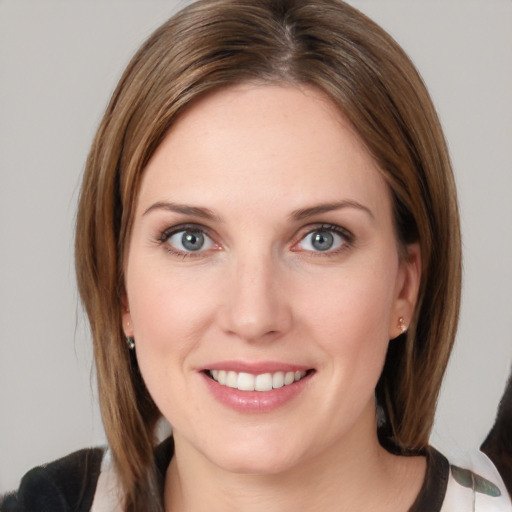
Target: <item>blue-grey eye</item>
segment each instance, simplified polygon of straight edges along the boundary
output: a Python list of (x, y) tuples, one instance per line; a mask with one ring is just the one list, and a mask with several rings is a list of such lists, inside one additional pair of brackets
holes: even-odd
[(302, 239), (298, 245), (299, 248), (303, 250), (318, 252), (325, 252), (335, 250), (341, 247), (345, 243), (348, 241), (340, 234), (334, 231), (334, 230), (322, 228), (313, 231), (309, 233)]
[(332, 234), (326, 231), (318, 231), (313, 233), (311, 243), (314, 248), (319, 251), (325, 251), (331, 249), (334, 243), (334, 238)]
[(213, 244), (212, 240), (202, 231), (198, 229), (187, 229), (176, 232), (168, 238), (168, 243), (177, 250), (181, 252), (196, 252), (212, 248)]

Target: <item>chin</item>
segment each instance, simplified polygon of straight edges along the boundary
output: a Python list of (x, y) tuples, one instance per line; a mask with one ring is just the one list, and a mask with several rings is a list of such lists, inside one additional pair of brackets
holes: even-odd
[(239, 458), (241, 457), (224, 458), (215, 464), (224, 470), (234, 474), (257, 475), (275, 475), (284, 473), (292, 469), (297, 464), (297, 460), (289, 458), (279, 458), (269, 453), (264, 454), (257, 454), (259, 456)]
[(281, 442), (272, 441), (264, 442), (263, 443), (261, 438), (250, 441), (242, 441), (233, 439), (228, 447), (220, 443), (216, 446), (222, 447), (214, 453), (205, 454), (215, 465), (226, 471), (237, 474), (266, 475), (273, 475), (286, 472), (291, 469), (300, 462), (301, 456), (301, 447), (286, 446)]

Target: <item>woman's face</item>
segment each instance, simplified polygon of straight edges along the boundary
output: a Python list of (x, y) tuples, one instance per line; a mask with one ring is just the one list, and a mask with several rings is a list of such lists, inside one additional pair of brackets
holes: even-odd
[(127, 312), (123, 316), (125, 333), (135, 337), (137, 359), (147, 388), (163, 415), (173, 424), (177, 452), (235, 472), (276, 473), (341, 450), (376, 443), (373, 393), (383, 366), (389, 339), (400, 334), (399, 318), (411, 319), (420, 275), (419, 248), (409, 247), (409, 261), (399, 259), (389, 190), (371, 157), (332, 103), (314, 89), (264, 85), (247, 85), (221, 90), (199, 100), (180, 117), (147, 165), (140, 190), (126, 265)]

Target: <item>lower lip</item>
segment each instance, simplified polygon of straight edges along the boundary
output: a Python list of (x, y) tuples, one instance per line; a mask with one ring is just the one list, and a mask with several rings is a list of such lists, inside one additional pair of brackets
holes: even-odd
[(304, 378), (291, 384), (279, 388), (266, 391), (243, 391), (219, 384), (205, 373), (203, 371), (201, 374), (209, 390), (216, 399), (222, 404), (238, 412), (251, 413), (263, 413), (270, 412), (283, 406), (299, 395), (305, 388), (308, 384), (313, 372), (307, 374)]

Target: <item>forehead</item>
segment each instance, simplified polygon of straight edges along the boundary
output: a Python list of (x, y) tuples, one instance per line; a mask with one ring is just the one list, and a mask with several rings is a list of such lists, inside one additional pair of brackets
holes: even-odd
[(372, 203), (389, 202), (387, 187), (374, 161), (355, 132), (336, 107), (325, 95), (313, 88), (272, 85), (244, 85), (219, 90), (202, 97), (181, 114), (153, 156), (145, 170), (140, 195), (141, 201), (163, 199), (157, 196), (168, 195), (164, 199), (205, 203), (219, 199), (238, 198), (245, 203), (250, 197), (264, 205), (272, 199), (281, 203), (287, 198), (287, 206), (299, 208), (308, 202), (323, 201), (338, 201), (343, 196)]

